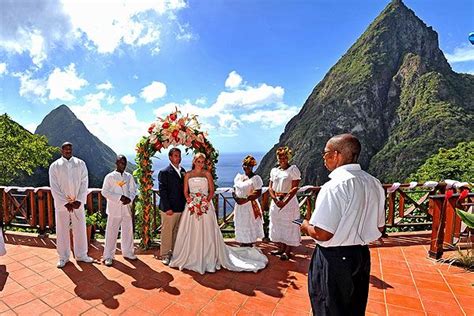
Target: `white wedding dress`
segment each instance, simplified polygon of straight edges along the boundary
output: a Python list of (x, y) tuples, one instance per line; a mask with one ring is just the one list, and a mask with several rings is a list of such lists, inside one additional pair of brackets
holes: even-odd
[[(206, 214), (200, 215), (189, 213), (187, 204), (182, 215), (175, 244), (171, 261), (169, 266), (178, 268), (191, 270), (203, 274), (206, 272), (214, 272), (222, 267), (232, 271), (249, 271), (256, 272), (264, 268), (268, 264), (268, 259), (259, 249), (250, 247), (232, 247), (225, 244), (217, 222), (215, 208), (211, 202), (209, 209)], [(193, 177), (188, 180), (190, 194), (200, 193), (208, 196), (208, 185), (207, 178), (203, 177)]]

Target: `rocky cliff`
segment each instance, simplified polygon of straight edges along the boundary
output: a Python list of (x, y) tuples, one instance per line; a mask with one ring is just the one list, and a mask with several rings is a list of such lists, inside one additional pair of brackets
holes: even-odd
[(363, 148), (359, 161), (364, 169), (368, 170), (385, 182), (404, 180), (441, 147), (451, 148), (461, 141), (474, 138), (472, 123), (474, 119), (474, 100), (471, 92), (474, 91), (474, 76), (453, 72), (439, 47), (437, 32), (430, 28), (399, 0), (393, 0), (380, 14), (316, 86), (297, 115), (290, 120), (278, 142), (263, 158), (257, 172), (267, 180), (271, 169), (276, 164), (275, 151), (278, 146), (287, 145), (295, 150), (294, 162), (302, 172), (302, 184), (320, 184), (328, 180), (321, 156), (326, 142), (333, 135), (350, 132), (360, 138)]

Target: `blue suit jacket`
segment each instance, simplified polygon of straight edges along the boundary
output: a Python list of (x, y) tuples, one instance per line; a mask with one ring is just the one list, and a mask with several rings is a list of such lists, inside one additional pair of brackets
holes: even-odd
[(159, 206), (160, 210), (165, 212), (170, 209), (174, 212), (183, 212), (186, 202), (184, 194), (184, 181), (185, 169), (181, 167), (181, 178), (178, 174), (174, 168), (170, 164), (169, 166), (161, 170), (158, 175), (159, 186), (160, 200)]

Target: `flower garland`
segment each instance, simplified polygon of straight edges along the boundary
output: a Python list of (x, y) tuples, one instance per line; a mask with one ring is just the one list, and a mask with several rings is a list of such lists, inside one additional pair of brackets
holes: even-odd
[(138, 214), (137, 219), (142, 226), (141, 237), (141, 246), (146, 249), (150, 246), (151, 240), (151, 212), (153, 207), (152, 203), (153, 177), (152, 163), (151, 159), (156, 153), (160, 153), (162, 149), (166, 149), (171, 146), (177, 146), (181, 145), (186, 147), (186, 154), (190, 149), (195, 154), (200, 152), (206, 154), (206, 164), (208, 169), (212, 174), (214, 179), (217, 179), (215, 170), (215, 166), (218, 160), (218, 153), (207, 138), (207, 134), (201, 131), (199, 122), (196, 115), (183, 115), (177, 109), (164, 118), (159, 117), (148, 128), (148, 136), (144, 136), (139, 142), (136, 147), (136, 158), (137, 168), (133, 173), (139, 184), (139, 195), (135, 207)]

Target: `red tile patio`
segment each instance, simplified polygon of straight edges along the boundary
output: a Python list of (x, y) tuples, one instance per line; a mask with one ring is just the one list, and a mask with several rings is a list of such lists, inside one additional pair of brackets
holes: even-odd
[[(62, 270), (56, 268), (57, 257), (53, 239), (32, 237), (7, 233), (6, 238), (8, 255), (0, 257), (0, 315), (107, 315), (180, 315), (312, 315), (307, 292), (307, 270), (314, 243), (306, 237), (291, 261), (283, 262), (269, 254), (269, 267), (258, 273), (236, 273), (223, 270), (213, 274), (200, 275), (192, 272), (180, 271), (166, 267), (153, 257), (153, 251), (139, 252), (137, 261), (126, 261), (118, 254), (113, 267), (108, 268), (101, 264), (78, 264), (73, 260)], [(433, 261), (427, 258), (429, 235), (397, 235), (386, 239), (384, 245), (374, 245), (371, 250), (372, 261), (371, 280), (367, 315), (474, 315), (474, 273), (455, 267)], [(89, 254), (99, 261), (103, 245), (96, 241), (90, 248)], [(262, 242), (259, 246), (267, 255), (274, 246)]]

